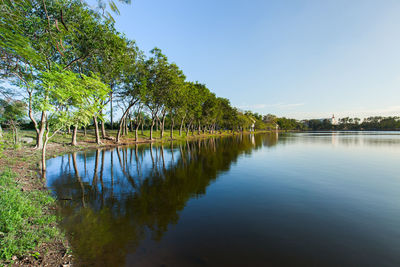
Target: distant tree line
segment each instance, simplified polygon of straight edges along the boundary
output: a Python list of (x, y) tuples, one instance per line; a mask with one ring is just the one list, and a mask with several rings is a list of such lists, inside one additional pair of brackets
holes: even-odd
[(375, 116), (363, 119), (362, 122), (360, 118), (351, 118), (347, 117), (339, 119), (337, 124), (332, 124), (330, 120), (328, 119), (319, 120), (315, 119), (311, 120), (304, 120), (302, 121), (308, 129), (313, 130), (383, 130), (387, 131), (392, 130), (400, 130), (400, 117), (390, 117)]

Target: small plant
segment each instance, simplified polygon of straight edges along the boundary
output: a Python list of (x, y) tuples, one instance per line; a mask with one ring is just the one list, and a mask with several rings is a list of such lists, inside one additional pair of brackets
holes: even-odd
[(37, 261), (39, 259), (40, 255), (40, 253), (39, 252), (35, 252), (30, 255), (35, 258)]
[(17, 142), (19, 143), (15, 143), (13, 146), (13, 148), (17, 150), (21, 148), (22, 147), (21, 143)]

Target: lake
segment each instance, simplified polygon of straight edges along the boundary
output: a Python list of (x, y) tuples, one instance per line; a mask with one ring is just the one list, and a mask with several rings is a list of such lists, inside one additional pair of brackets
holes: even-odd
[(301, 133), (239, 135), (182, 142), (122, 147), (74, 153), (48, 160), (47, 184), (60, 204), (61, 224), (69, 236), (77, 265), (86, 266), (400, 266), (400, 132), (307, 132)]

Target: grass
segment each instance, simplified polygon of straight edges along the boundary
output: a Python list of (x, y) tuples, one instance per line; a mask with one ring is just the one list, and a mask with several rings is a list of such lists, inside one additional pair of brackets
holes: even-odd
[[(194, 136), (190, 131), (188, 135), (183, 130), (180, 137), (179, 130), (173, 130), (173, 140), (183, 141), (184, 140), (196, 138), (213, 137), (225, 135), (232, 135), (231, 131), (222, 131), (222, 133), (217, 132), (213, 134), (205, 133), (197, 134), (197, 129), (194, 133)], [(49, 142), (50, 144), (52, 143), (65, 145), (71, 143), (71, 134), (66, 133), (60, 133), (54, 136)], [(94, 131), (95, 130), (91, 129), (87, 131), (87, 135), (85, 137), (82, 131), (78, 131), (77, 138), (78, 143), (84, 146), (82, 143), (94, 142), (95, 138)], [(153, 133), (153, 142), (166, 141), (164, 142), (171, 141), (170, 135), (170, 131), (168, 128), (164, 131), (164, 135), (162, 139), (160, 139), (160, 131), (154, 130)], [(119, 143), (135, 143), (135, 132), (128, 132), (128, 135), (122, 135)], [(138, 132), (138, 142), (148, 142), (150, 135), (150, 130), (144, 130), (142, 134), (140, 129)], [(32, 130), (21, 130), (20, 133), (21, 137), (29, 137), (35, 140), (36, 136), (36, 132)], [(113, 130), (107, 129), (106, 132), (107, 136), (110, 137), (115, 138), (118, 130)], [(33, 141), (32, 145), (35, 143)]]
[(54, 199), (46, 192), (33, 190), (28, 192), (22, 190), (15, 181), (16, 174), (7, 169), (0, 173), (0, 266), (2, 261), (5, 262), (11, 260), (13, 256), (23, 256), (30, 252), (36, 255), (38, 252), (31, 251), (42, 243), (61, 236), (60, 232), (56, 226), (56, 216), (50, 212), (46, 212), (46, 208), (54, 204)]

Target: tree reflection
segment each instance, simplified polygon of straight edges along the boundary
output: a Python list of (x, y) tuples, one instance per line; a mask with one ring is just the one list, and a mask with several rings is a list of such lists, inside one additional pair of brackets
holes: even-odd
[[(127, 252), (133, 253), (148, 232), (154, 240), (161, 240), (169, 225), (178, 223), (180, 213), (190, 199), (200, 197), (206, 193), (207, 188), (223, 172), (228, 171), (232, 163), (236, 161), (241, 154), (249, 154), (263, 146), (276, 146), (277, 135), (259, 135), (237, 135), (227, 138), (214, 138), (183, 142), (169, 143), (169, 150), (163, 144), (137, 145), (131, 148), (123, 147), (86, 153), (72, 154), (74, 172), (64, 166), (64, 157), (59, 161), (61, 174), (55, 179), (51, 185), (58, 197), (70, 196), (72, 201), (61, 201), (60, 215), (64, 218), (62, 224), (69, 236), (70, 241), (79, 265), (123, 266)], [(92, 179), (87, 176), (86, 168), (94, 168)]]

